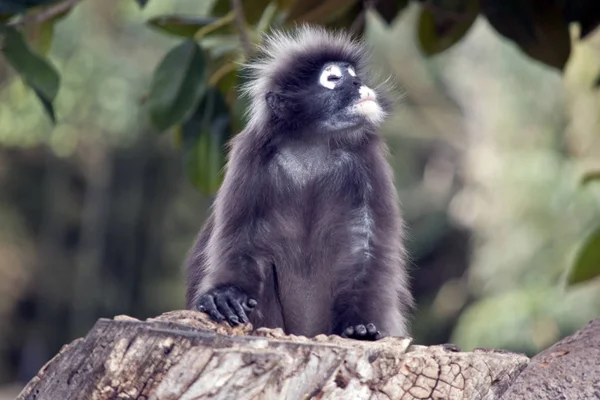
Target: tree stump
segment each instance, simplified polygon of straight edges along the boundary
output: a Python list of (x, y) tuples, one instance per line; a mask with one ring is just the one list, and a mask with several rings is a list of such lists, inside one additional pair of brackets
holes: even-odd
[(233, 327), (214, 323), (202, 313), (191, 311), (173, 311), (143, 322), (126, 316), (99, 320), (87, 335), (63, 347), (59, 353), (43, 367), (21, 392), (18, 399), (297, 399), (499, 399), (530, 361), (526, 356), (503, 351), (477, 349), (472, 352), (453, 351), (446, 346), (414, 346), (410, 338), (386, 338), (372, 343), (321, 335), (311, 339), (299, 336), (286, 335), (279, 329), (252, 329), (251, 325)]

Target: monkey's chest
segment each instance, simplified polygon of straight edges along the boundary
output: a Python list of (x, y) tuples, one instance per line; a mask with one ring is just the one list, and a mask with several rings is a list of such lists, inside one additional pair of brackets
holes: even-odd
[(287, 239), (303, 255), (309, 258), (336, 257), (336, 254), (343, 254), (349, 257), (368, 257), (371, 251), (376, 224), (373, 211), (369, 201), (371, 186), (364, 169), (355, 156), (343, 151), (329, 153), (316, 150), (301, 153), (290, 151), (280, 153), (277, 160), (278, 178), (276, 183), (279, 195), (278, 207), (274, 207), (272, 212), (277, 214), (273, 220), (287, 229), (275, 229)]
[(319, 148), (303, 148), (297, 149), (283, 149), (277, 156), (275, 160), (275, 168), (277, 169), (280, 189), (297, 190), (302, 191), (312, 184), (320, 180), (334, 172), (331, 164), (336, 158)]
[(355, 178), (361, 173), (361, 166), (357, 159), (352, 153), (341, 150), (332, 151), (322, 146), (313, 147), (294, 147), (282, 149), (275, 158), (274, 166), (277, 171), (277, 184), (279, 188), (291, 192), (295, 192), (299, 195), (308, 194), (311, 190), (329, 190), (341, 187), (352, 190), (349, 184), (357, 182)]

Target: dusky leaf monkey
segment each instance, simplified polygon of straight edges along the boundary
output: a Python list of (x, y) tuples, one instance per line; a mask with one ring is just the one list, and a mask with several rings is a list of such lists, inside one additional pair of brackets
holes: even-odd
[(304, 25), (291, 32), (277, 32), (266, 36), (257, 58), (246, 66), (251, 78), (243, 90), (250, 96), (249, 121), (244, 130), (232, 139), (224, 178), (208, 217), (189, 254), (187, 262), (187, 307), (205, 312), (215, 320), (236, 324), (250, 321), (254, 327), (280, 327), (287, 333), (311, 337), (320, 334), (335, 334), (352, 339), (375, 340), (387, 335), (408, 336), (408, 315), (414, 302), (409, 289), (402, 218), (392, 172), (387, 160), (387, 148), (378, 131), (392, 105), (384, 85), (373, 87), (367, 65), (368, 54), (365, 45), (345, 33)]

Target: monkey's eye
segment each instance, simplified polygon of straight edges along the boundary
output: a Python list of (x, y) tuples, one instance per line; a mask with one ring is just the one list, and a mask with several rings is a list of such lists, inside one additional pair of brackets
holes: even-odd
[(340, 68), (336, 65), (329, 65), (322, 71), (319, 80), (320, 85), (326, 88), (331, 89), (335, 89), (335, 82), (339, 81), (342, 76), (342, 72)]

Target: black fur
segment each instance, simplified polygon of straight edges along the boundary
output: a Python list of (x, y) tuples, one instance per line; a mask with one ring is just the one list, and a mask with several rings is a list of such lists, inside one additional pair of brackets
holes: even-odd
[[(261, 123), (250, 125), (233, 139), (225, 178), (211, 210), (211, 214), (197, 238), (187, 260), (187, 308), (206, 311), (216, 320), (228, 320), (232, 325), (249, 319), (255, 327), (282, 327), (286, 333), (311, 337), (318, 334), (336, 334), (356, 339), (375, 340), (386, 335), (408, 336), (407, 316), (414, 302), (409, 290), (403, 235), (403, 225), (392, 173), (386, 159), (387, 151), (375, 124), (344, 111), (358, 96), (357, 87), (364, 75), (365, 55), (334, 43), (327, 46), (309, 46), (296, 54), (270, 78), (268, 88), (262, 97), (268, 111)], [(354, 66), (358, 78), (346, 76), (337, 90), (326, 89), (317, 84), (322, 65), (328, 62), (344, 62)], [(327, 129), (331, 121), (353, 122), (344, 129)], [(386, 110), (390, 106), (383, 93), (377, 91), (379, 101)]]

